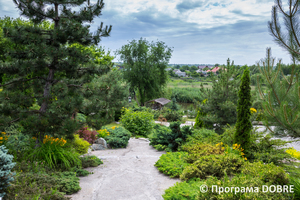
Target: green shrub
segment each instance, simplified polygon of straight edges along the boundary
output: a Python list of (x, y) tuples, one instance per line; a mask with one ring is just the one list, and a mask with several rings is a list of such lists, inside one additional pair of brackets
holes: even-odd
[(80, 138), (78, 134), (75, 134), (74, 137), (74, 141), (71, 142), (71, 145), (75, 148), (76, 152), (80, 154), (80, 155), (88, 153), (88, 150), (90, 146), (90, 143), (85, 140), (82, 138)]
[(168, 153), (161, 155), (160, 159), (155, 163), (155, 165), (158, 169), (161, 172), (173, 178), (174, 177), (179, 177), (181, 174), (183, 170), (188, 164), (185, 160), (184, 158), (188, 155), (187, 154), (186, 152), (168, 152)]
[(203, 128), (199, 129), (195, 129), (192, 131), (192, 135), (187, 137), (187, 143), (191, 144), (196, 143), (206, 143), (215, 144), (219, 142), (220, 140), (220, 135), (216, 133), (212, 130), (207, 129)]
[(26, 160), (31, 152), (33, 151), (35, 144), (35, 140), (26, 135), (19, 132), (17, 133), (9, 136), (7, 141), (6, 142), (5, 146), (9, 149), (9, 153), (13, 155), (14, 157), (14, 161), (18, 161), (19, 162), (23, 160)]
[(232, 175), (241, 171), (241, 167), (243, 166), (245, 162), (240, 156), (233, 154), (223, 154), (219, 155), (214, 155), (204, 156), (200, 158), (192, 164), (191, 165), (186, 167), (180, 177), (181, 180), (188, 180), (192, 178), (198, 178), (205, 179), (210, 176), (215, 176), (219, 178), (221, 178), (227, 173), (228, 175)]
[(156, 150), (161, 151), (163, 151), (167, 149), (167, 146), (165, 145), (158, 144), (153, 146)]
[(12, 162), (13, 158), (13, 156), (7, 153), (8, 151), (4, 145), (1, 145), (0, 148), (0, 197), (3, 197), (6, 193), (4, 192), (6, 188), (10, 186), (10, 183), (14, 180), (13, 176), (16, 175), (11, 172), (11, 171), (13, 167), (14, 167), (16, 163)]
[(82, 123), (86, 123), (86, 120), (87, 116), (85, 116), (85, 115), (81, 113), (77, 113), (75, 119), (80, 122)]
[(182, 120), (182, 116), (183, 116), (181, 112), (179, 111), (173, 111), (169, 109), (166, 109), (168, 110), (164, 113), (162, 113), (163, 117), (167, 119), (167, 121), (171, 122), (180, 121)]
[(131, 110), (127, 109), (125, 109), (125, 111), (123, 115), (121, 117), (121, 122), (125, 128), (129, 131), (134, 135), (140, 135), (146, 137), (150, 133), (153, 128), (154, 125), (153, 114), (145, 111), (140, 111), (142, 112), (137, 111), (135, 112)]
[(92, 167), (96, 167), (104, 163), (99, 158), (93, 155), (94, 156), (88, 156), (80, 157), (80, 159), (82, 163), (82, 167), (85, 168)]
[(185, 126), (181, 128), (180, 127), (180, 122), (174, 122), (170, 124), (170, 128), (156, 124), (154, 127), (155, 131), (150, 139), (150, 145), (154, 146), (159, 144), (162, 145), (167, 146), (166, 151), (175, 151), (183, 144), (184, 144), (188, 136), (192, 134), (191, 128), (189, 126)]
[[(292, 194), (273, 192), (275, 193), (267, 192), (263, 192), (263, 186), (271, 186), (271, 183), (264, 183), (262, 180), (252, 176), (243, 174), (239, 174), (230, 179), (227, 175), (221, 180), (216, 177), (210, 177), (202, 183), (208, 186), (208, 191), (204, 193), (200, 192), (197, 193), (197, 197), (194, 199), (201, 200), (205, 199), (228, 200), (241, 200), (239, 199), (248, 200), (258, 199), (261, 200), (285, 200), (292, 199)], [(237, 187), (242, 191), (244, 187), (244, 192), (234, 192), (235, 187)], [(249, 188), (253, 188), (253, 192), (245, 192), (247, 187)], [(230, 189), (229, 193), (224, 191), (225, 187)], [(217, 186), (218, 188), (216, 192), (216, 187), (214, 187), (214, 191), (212, 191), (212, 186)], [(256, 187), (258, 188), (258, 192), (254, 192)], [(223, 188), (223, 192), (219, 189)], [(233, 188), (233, 190), (231, 193), (231, 188)], [(200, 184), (200, 180), (198, 183)]]
[(166, 190), (165, 189), (165, 193), (163, 196), (164, 200), (194, 200), (199, 192), (199, 188), (202, 184), (203, 186), (203, 181), (199, 181), (201, 180), (199, 179), (195, 180), (190, 180), (189, 182), (183, 181), (185, 182), (176, 182), (176, 184)]
[(188, 163), (192, 163), (204, 156), (215, 155), (219, 155), (224, 153), (224, 149), (220, 148), (216, 146), (210, 145), (212, 144), (203, 143), (197, 142), (199, 143), (192, 143), (194, 144), (187, 143), (181, 147), (181, 150), (188, 152), (188, 156), (185, 157), (185, 158)]
[(81, 164), (78, 153), (76, 153), (74, 149), (67, 147), (63, 146), (66, 142), (65, 140), (51, 137), (46, 135), (43, 144), (42, 143), (40, 147), (34, 149), (32, 153), (30, 154), (29, 158), (31, 162), (36, 161), (44, 161), (47, 166), (51, 168), (58, 169), (67, 169), (71, 167), (78, 166), (80, 168)]
[(128, 142), (131, 136), (131, 133), (123, 127), (119, 126), (120, 127), (114, 127), (116, 128), (110, 127), (112, 128), (107, 128), (107, 130), (109, 133), (109, 135), (105, 137), (105, 139), (107, 143), (110, 147), (111, 148), (126, 148), (128, 144)]
[(273, 164), (274, 163), (269, 164), (265, 164), (261, 162), (256, 162), (252, 163), (246, 162), (243, 167), (241, 171), (241, 173), (246, 174), (248, 174), (254, 177), (256, 177), (260, 179), (265, 183), (269, 183), (275, 185), (286, 185), (288, 184), (289, 180), (283, 168), (280, 167)]
[(234, 144), (234, 135), (236, 131), (236, 130), (235, 126), (233, 126), (227, 125), (224, 129), (224, 133), (220, 136), (221, 142), (222, 142), (226, 145), (231, 146)]

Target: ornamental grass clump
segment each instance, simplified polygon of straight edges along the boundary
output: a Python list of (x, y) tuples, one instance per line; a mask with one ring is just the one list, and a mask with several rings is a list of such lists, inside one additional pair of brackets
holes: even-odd
[(43, 142), (41, 146), (34, 149), (34, 150), (30, 155), (29, 157), (31, 161), (45, 161), (45, 164), (49, 166), (48, 167), (56, 169), (60, 168), (65, 169), (67, 169), (71, 167), (76, 166), (80, 167), (81, 163), (79, 159), (79, 154), (74, 151), (76, 150), (64, 145), (68, 142), (62, 138), (61, 139), (52, 137), (47, 135), (43, 138)]

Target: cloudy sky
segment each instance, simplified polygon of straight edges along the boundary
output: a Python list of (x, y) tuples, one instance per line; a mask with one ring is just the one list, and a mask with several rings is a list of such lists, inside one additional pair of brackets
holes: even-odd
[[(104, 0), (105, 6), (102, 16), (94, 21), (91, 31), (94, 32), (97, 26), (102, 22), (106, 25), (112, 25), (112, 32), (110, 37), (102, 39), (101, 45), (110, 50), (114, 56), (114, 50), (119, 49), (133, 39), (145, 38), (149, 41), (163, 41), (168, 46), (174, 48), (169, 64), (225, 64), (228, 57), (236, 64), (241, 65), (247, 64), (251, 65), (265, 57), (265, 51), (267, 47), (271, 47), (273, 56), (277, 58), (282, 58), (283, 63), (291, 63), (290, 56), (274, 42), (272, 37), (269, 33), (267, 24), (271, 19), (271, 9), (274, 4), (274, 0)], [(0, 0), (0, 17), (9, 16), (15, 18), (19, 17), (19, 13), (15, 5), (12, 0)], [(114, 61), (118, 61), (117, 57)]]

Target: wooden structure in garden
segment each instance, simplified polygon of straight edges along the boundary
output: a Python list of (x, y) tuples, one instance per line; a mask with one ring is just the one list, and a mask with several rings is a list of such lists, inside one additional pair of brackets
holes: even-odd
[(151, 108), (154, 109), (160, 109), (165, 105), (170, 102), (172, 101), (165, 98), (159, 98), (157, 99), (151, 100), (147, 102), (146, 102), (148, 106), (149, 104)]

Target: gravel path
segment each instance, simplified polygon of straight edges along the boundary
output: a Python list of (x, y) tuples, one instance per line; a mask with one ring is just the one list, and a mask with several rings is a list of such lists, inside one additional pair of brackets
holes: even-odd
[(131, 138), (126, 149), (122, 149), (95, 151), (91, 152), (91, 154), (96, 156), (103, 160), (103, 164), (95, 168), (88, 168), (87, 170), (94, 173), (80, 179), (80, 186), (82, 189), (77, 193), (72, 195), (68, 195), (68, 197), (72, 197), (72, 200), (161, 200), (164, 193), (164, 190), (174, 185), (180, 179), (172, 179), (159, 172), (154, 165), (155, 163), (163, 153), (156, 150), (151, 146), (149, 146), (149, 142), (145, 139), (135, 139)]

